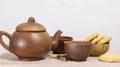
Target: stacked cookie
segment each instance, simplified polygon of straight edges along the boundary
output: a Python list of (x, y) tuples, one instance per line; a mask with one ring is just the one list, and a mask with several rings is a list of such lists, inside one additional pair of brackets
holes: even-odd
[(90, 42), (93, 44), (91, 50), (90, 56), (99, 56), (103, 54), (108, 51), (109, 47), (109, 43), (112, 38), (110, 37), (108, 37), (103, 35), (97, 34), (99, 33), (95, 33), (90, 35), (85, 39), (85, 41)]

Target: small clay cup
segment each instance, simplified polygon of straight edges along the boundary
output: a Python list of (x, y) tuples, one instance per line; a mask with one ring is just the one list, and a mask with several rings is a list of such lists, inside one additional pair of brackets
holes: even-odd
[[(74, 39), (72, 37), (68, 36), (60, 36), (59, 43), (58, 42), (58, 46), (54, 51), (53, 49), (53, 53), (58, 54), (65, 54), (64, 43), (66, 41), (72, 41)], [(52, 37), (51, 36), (51, 38), (52, 38)]]
[(69, 59), (75, 61), (85, 61), (88, 57), (89, 56), (92, 44), (93, 43), (82, 41), (66, 41), (64, 46), (65, 50), (66, 55), (67, 54)]

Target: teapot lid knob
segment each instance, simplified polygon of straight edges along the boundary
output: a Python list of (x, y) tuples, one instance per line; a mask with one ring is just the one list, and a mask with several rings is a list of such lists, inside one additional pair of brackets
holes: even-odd
[(28, 20), (29, 23), (35, 23), (35, 21), (34, 17), (30, 17)]
[(28, 31), (32, 32), (37, 31), (42, 32), (46, 32), (46, 29), (42, 24), (36, 23), (34, 18), (32, 17), (31, 16), (28, 20), (28, 22), (22, 23), (16, 27), (16, 31)]

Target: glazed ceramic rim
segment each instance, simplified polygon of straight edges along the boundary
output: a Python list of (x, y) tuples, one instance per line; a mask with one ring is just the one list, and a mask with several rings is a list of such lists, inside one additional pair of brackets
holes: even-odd
[(87, 44), (92, 45), (92, 43), (84, 41), (65, 41), (65, 44), (70, 45), (79, 45), (80, 42), (81, 43), (86, 43), (84, 44), (80, 44), (81, 45), (89, 45)]

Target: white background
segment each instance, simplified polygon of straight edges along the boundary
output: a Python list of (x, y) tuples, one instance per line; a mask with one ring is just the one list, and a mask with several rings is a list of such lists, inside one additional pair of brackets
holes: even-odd
[[(71, 36), (75, 39), (73, 40), (83, 40), (89, 35), (93, 33), (97, 33), (112, 37), (112, 39), (110, 43), (110, 48), (113, 49), (120, 49), (120, 29), (119, 31), (120, 25), (120, 0), (0, 0), (0, 30), (2, 30), (10, 33), (11, 34), (15, 31), (15, 27), (19, 24), (27, 21), (27, 19), (31, 16), (35, 17), (36, 21), (41, 24), (44, 25), (51, 36), (59, 29), (60, 29), (64, 32), (61, 34), (67, 36)], [(6, 52), (6, 51), (1, 45), (0, 48), (0, 53)], [(3, 39), (8, 43), (8, 42), (7, 38)]]

